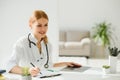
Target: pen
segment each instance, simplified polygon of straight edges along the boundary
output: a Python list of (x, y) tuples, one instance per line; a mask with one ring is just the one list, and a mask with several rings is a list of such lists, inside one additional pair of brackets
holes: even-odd
[(55, 74), (55, 75), (43, 76), (39, 78), (46, 78), (51, 77), (60, 76), (62, 74)]
[[(36, 66), (31, 62), (30, 64), (34, 67)], [(40, 74), (42, 74), (41, 71)]]
[(34, 67), (36, 66), (31, 62), (30, 64)]

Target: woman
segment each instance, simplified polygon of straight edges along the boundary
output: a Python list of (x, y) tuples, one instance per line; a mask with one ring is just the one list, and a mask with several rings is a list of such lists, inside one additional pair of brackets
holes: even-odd
[(70, 62), (65, 62), (57, 63), (53, 64), (51, 58), (51, 46), (48, 40), (46, 35), (48, 28), (48, 22), (49, 20), (47, 14), (43, 11), (39, 10), (35, 10), (37, 11), (34, 11), (31, 17), (30, 16), (29, 24), (31, 31), (31, 33), (21, 38), (16, 42), (14, 46), (13, 53), (7, 65), (7, 71), (13, 73), (20, 74), (24, 73), (22, 71), (22, 67), (29, 67), (29, 72), (32, 76), (36, 76), (41, 70), (51, 68), (51, 67), (66, 66), (72, 67), (75, 66), (80, 67), (81, 65), (76, 63)]

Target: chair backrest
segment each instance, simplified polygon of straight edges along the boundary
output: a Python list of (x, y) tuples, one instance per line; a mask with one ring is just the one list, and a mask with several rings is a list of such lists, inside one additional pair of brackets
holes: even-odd
[(65, 41), (69, 42), (80, 41), (84, 38), (89, 38), (90, 36), (90, 32), (88, 31), (60, 31), (59, 34), (59, 41)]

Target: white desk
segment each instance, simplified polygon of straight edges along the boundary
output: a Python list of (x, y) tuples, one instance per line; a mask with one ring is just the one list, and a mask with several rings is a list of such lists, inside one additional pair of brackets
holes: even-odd
[[(62, 70), (62, 75), (60, 76), (48, 78), (41, 79), (39, 78), (34, 78), (31, 80), (120, 80), (120, 59), (118, 62), (117, 67), (117, 71), (119, 71), (115, 74), (111, 74), (103, 75), (102, 69), (99, 67), (102, 67), (103, 64), (108, 64), (108, 60), (106, 59), (107, 60), (102, 59), (104, 60), (100, 59), (87, 60), (84, 58), (70, 58), (72, 57), (68, 58), (70, 57), (63, 59), (65, 58), (63, 56), (60, 61), (71, 61), (75, 62), (80, 63), (83, 65), (88, 65), (93, 67), (91, 68), (83, 72), (63, 72)], [(7, 80), (21, 80), (21, 76), (19, 75), (12, 74), (8, 74), (6, 73), (5, 75), (4, 73), (5, 77), (10, 78)], [(94, 67), (92, 66), (96, 66)]]
[[(119, 72), (115, 74), (111, 74), (103, 75), (102, 69), (100, 68), (91, 68), (83, 72), (69, 72), (61, 71), (62, 75), (60, 76), (48, 78), (42, 78), (44, 79), (36, 78), (32, 78), (32, 80), (120, 80), (120, 72)], [(10, 74), (5, 73), (4, 76), (8, 78), (8, 80), (21, 80), (21, 76), (20, 75)]]

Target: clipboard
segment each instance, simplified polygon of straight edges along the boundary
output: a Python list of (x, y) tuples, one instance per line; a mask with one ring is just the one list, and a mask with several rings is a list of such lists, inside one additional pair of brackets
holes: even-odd
[(42, 74), (37, 74), (39, 75), (35, 77), (41, 78), (45, 78), (54, 77), (62, 75), (60, 72), (56, 72), (45, 70), (46, 71), (41, 71)]

